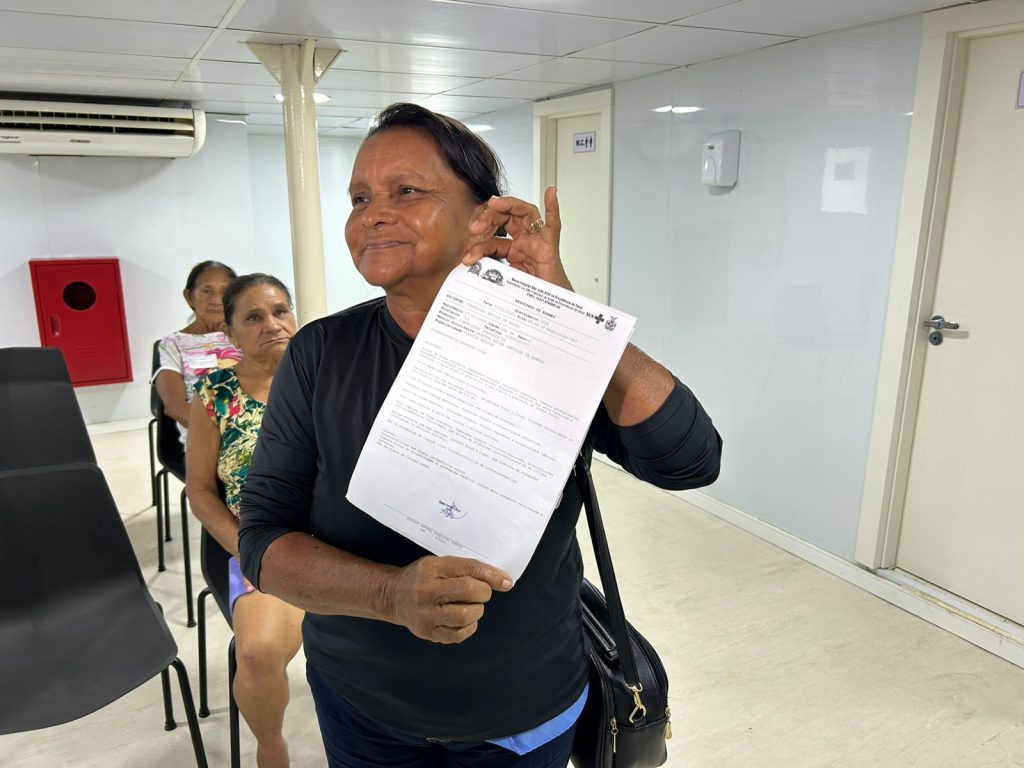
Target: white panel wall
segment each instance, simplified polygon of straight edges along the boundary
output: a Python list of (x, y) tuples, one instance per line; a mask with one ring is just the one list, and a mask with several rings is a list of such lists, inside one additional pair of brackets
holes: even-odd
[[(321, 176), (321, 197), (323, 216), (325, 269), (328, 314), (381, 294), (379, 290), (366, 284), (353, 266), (344, 236), (344, 226), (351, 207), (348, 190), (352, 166), (359, 144), (358, 140), (321, 138), (319, 147)], [(287, 271), (277, 275), (292, 288), (291, 245), (287, 185), (283, 135), (249, 136), (249, 161), (251, 170), (256, 252), (263, 258), (284, 258), (288, 264)]]
[(0, 255), (0, 300), (11, 312), (0, 330), (0, 345), (39, 345), (27, 260), (34, 258), (61, 257), (119, 257), (134, 375), (133, 383), (79, 388), (77, 392), (87, 421), (98, 422), (148, 416), (148, 382), (153, 340), (187, 323), (189, 313), (180, 293), (192, 264), (211, 257), (243, 270), (280, 271), (279, 259), (255, 260), (246, 135), (243, 127), (209, 120), (206, 146), (194, 158), (175, 160), (113, 158), (42, 158), (3, 156), (0, 160), (0, 229), (4, 234)]
[[(619, 85), (616, 89), (612, 303), (639, 316), (637, 339), (692, 385), (711, 413), (725, 439), (723, 472), (709, 493), (721, 501), (842, 556), (853, 556), (906, 149), (920, 35), (920, 16), (899, 21), (805, 40)], [(700, 150), (704, 136), (727, 128), (743, 131), (738, 185), (729, 192), (699, 184)], [(657, 113), (654, 109), (666, 105), (703, 107), (693, 114)]]
[(509, 194), (532, 202), (533, 190), (533, 107), (531, 103), (527, 103), (489, 114), (470, 123), (483, 123), (491, 126), (492, 130), (479, 134), (495, 151), (504, 166)]

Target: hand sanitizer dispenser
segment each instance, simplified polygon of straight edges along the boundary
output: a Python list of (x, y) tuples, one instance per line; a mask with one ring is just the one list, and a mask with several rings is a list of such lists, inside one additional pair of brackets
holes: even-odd
[(711, 186), (730, 187), (735, 185), (737, 181), (740, 134), (739, 130), (730, 130), (710, 135), (703, 141), (702, 150), (701, 183)]

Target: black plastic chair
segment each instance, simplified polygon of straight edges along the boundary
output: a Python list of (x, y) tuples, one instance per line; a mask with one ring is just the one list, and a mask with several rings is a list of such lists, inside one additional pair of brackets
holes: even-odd
[[(162, 400), (152, 384), (151, 389), (151, 411), (156, 421), (155, 438), (152, 442), (160, 468), (154, 476), (154, 484), (157, 494), (158, 571), (166, 570), (164, 555), (164, 541), (172, 541), (170, 520), (169, 477), (172, 475), (185, 484), (185, 456), (176, 421), (165, 412)], [(181, 514), (183, 561), (184, 565), (187, 614), (187, 627), (197, 626), (194, 615), (187, 497), (183, 485), (179, 498)], [(154, 370), (158, 363), (157, 342), (154, 346)]]
[[(229, 603), (228, 553), (204, 527), (201, 534), (201, 549), (200, 553), (202, 574), (208, 586), (201, 591), (197, 599), (198, 625), (199, 693), (200, 698), (199, 717), (209, 717), (206, 635), (206, 620), (205, 599), (211, 595), (228, 624), (232, 627), (232, 621)], [(231, 768), (240, 768), (239, 714), (233, 694), (233, 683), (237, 667), (234, 636), (228, 647), (228, 677), (230, 762)]]
[(197, 766), (208, 768), (187, 674), (166, 622), (146, 586), (129, 539), (103, 475), (94, 463), (77, 463), (0, 472), (0, 582), (10, 586), (0, 607), (0, 678), (0, 734), (20, 732), (68, 723), (102, 708), (156, 676), (161, 674), (167, 731), (175, 727), (170, 695), (169, 668), (177, 673)]
[(63, 356), (58, 348), (0, 348), (0, 423), (3, 437), (0, 441), (0, 471), (56, 464), (84, 462), (95, 463), (95, 456), (82, 414), (73, 390)]

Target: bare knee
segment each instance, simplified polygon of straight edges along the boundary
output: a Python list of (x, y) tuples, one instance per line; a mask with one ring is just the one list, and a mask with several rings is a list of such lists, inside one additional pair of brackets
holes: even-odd
[(288, 660), (284, 651), (274, 643), (259, 638), (245, 639), (236, 636), (236, 657), (238, 668), (238, 674), (246, 678), (255, 679), (274, 677), (283, 674), (286, 668)]

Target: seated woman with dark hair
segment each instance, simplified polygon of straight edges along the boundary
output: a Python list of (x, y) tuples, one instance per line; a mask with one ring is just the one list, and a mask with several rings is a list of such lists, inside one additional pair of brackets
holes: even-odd
[(189, 273), (182, 296), (194, 314), (192, 321), (183, 328), (161, 339), (158, 348), (159, 359), (158, 366), (151, 379), (162, 401), (165, 413), (177, 421), (182, 443), (189, 424), (189, 409), (196, 381), (209, 371), (232, 366), (240, 358), (240, 353), (223, 332), (224, 317), (223, 296), (229, 282), (237, 276), (233, 269), (219, 262), (208, 260), (196, 264)]
[[(187, 492), (192, 509), (203, 525), (231, 555), (229, 566), (230, 599), (238, 665), (233, 691), (239, 710), (257, 739), (257, 765), (266, 768), (289, 765), (288, 749), (282, 731), (284, 713), (289, 697), (287, 666), (300, 647), (303, 611), (272, 596), (254, 590), (241, 574), (238, 561), (238, 508), (241, 489), (245, 482), (275, 371), (297, 326), (288, 289), (273, 276), (256, 273), (235, 278), (226, 289), (223, 300), (228, 339), (241, 350), (241, 359), (236, 366), (213, 371), (198, 382), (191, 409), (187, 443)], [(224, 499), (219, 493), (218, 479), (225, 485)]]

